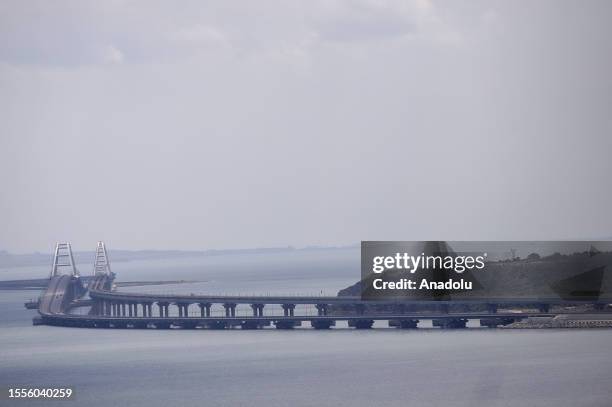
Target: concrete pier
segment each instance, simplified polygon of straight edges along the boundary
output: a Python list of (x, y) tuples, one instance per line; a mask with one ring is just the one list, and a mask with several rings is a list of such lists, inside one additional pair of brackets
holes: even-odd
[(170, 303), (168, 302), (158, 302), (158, 306), (160, 311), (160, 317), (163, 317), (168, 318), (169, 316), (169, 307)]
[(320, 316), (324, 316), (328, 315), (329, 305), (327, 304), (315, 304), (316, 309), (317, 309), (319, 317)]
[(374, 319), (357, 319), (353, 320), (349, 320), (348, 322), (348, 327), (353, 327), (357, 329), (371, 329), (374, 323)]
[(276, 320), (275, 322), (274, 320), (274, 324), (277, 329), (293, 329), (294, 327), (301, 326), (301, 321), (297, 320)]
[(468, 319), (464, 318), (443, 318), (439, 319), (432, 320), (432, 326), (444, 329), (454, 329), (465, 328), (467, 323)]
[(176, 305), (178, 309), (178, 313), (180, 318), (185, 318), (189, 317), (189, 305), (191, 304), (187, 303), (179, 302), (180, 303), (176, 303)]
[(388, 323), (389, 327), (395, 327), (401, 329), (416, 329), (418, 325), (419, 321), (418, 319), (395, 319), (393, 320), (389, 320)]
[(504, 326), (509, 325), (517, 321), (513, 318), (508, 318), (492, 317), (490, 318), (484, 318), (480, 319), (480, 325), (484, 327), (495, 328), (500, 326)]
[(282, 304), (282, 308), (284, 312), (284, 315), (285, 317), (290, 316), (294, 316), (295, 304)]
[(332, 320), (313, 320), (310, 322), (313, 329), (330, 329), (331, 327), (336, 325), (336, 321)]
[(212, 316), (211, 315), (211, 308), (212, 304), (210, 303), (198, 303), (198, 304), (200, 308), (200, 316), (203, 318)]
[(226, 321), (214, 320), (216, 321), (212, 321), (205, 323), (204, 327), (211, 329), (219, 330), (220, 329), (225, 329), (229, 327), (228, 323)]
[(251, 304), (251, 307), (253, 311), (253, 316), (256, 317), (263, 317), (263, 310), (265, 305), (263, 304)]
[(242, 329), (249, 330), (256, 329), (260, 329), (266, 326), (268, 326), (271, 324), (267, 321), (257, 320), (243, 320), (240, 325)]
[(225, 313), (226, 317), (235, 317), (236, 315), (236, 304), (234, 303), (224, 303), (223, 306), (225, 309)]

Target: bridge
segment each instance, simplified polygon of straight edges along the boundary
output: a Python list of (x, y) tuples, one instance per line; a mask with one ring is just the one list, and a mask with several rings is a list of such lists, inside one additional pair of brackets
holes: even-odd
[[(232, 296), (210, 295), (174, 295), (121, 292), (113, 289), (114, 274), (111, 270), (109, 259), (104, 242), (98, 242), (92, 276), (85, 287), (75, 266), (70, 243), (60, 243), (56, 246), (53, 265), (48, 286), (41, 296), (38, 309), (40, 316), (35, 323), (59, 326), (99, 328), (141, 328), (164, 329), (174, 328), (191, 329), (197, 328), (224, 329), (232, 328), (257, 329), (272, 326), (278, 329), (292, 329), (305, 323), (316, 329), (328, 329), (336, 325), (336, 321), (346, 321), (349, 327), (360, 329), (372, 328), (375, 321), (386, 321), (389, 326), (405, 329), (416, 328), (420, 320), (432, 320), (433, 325), (442, 328), (465, 328), (468, 320), (479, 320), (481, 326), (493, 327), (506, 325), (531, 317), (549, 317), (557, 315), (550, 311), (550, 306), (559, 303), (554, 300), (540, 303), (531, 312), (519, 312), (503, 311), (502, 307), (513, 303), (483, 303), (484, 312), (449, 312), (449, 303), (435, 304), (440, 309), (435, 312), (418, 312), (418, 305), (432, 306), (432, 301), (365, 301), (358, 297), (304, 296)], [(312, 315), (296, 312), (296, 306), (312, 306), (317, 312)], [(282, 315), (272, 315), (265, 310), (272, 306), (282, 308)], [(89, 306), (89, 312), (85, 315), (73, 313), (74, 308)], [(249, 315), (238, 315), (236, 311), (239, 306), (249, 308)], [(212, 314), (213, 307), (222, 310), (222, 315)]]

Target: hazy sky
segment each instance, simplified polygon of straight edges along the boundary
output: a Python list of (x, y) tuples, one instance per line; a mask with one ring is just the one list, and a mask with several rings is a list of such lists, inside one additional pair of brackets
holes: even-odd
[(111, 248), (207, 249), (212, 248), (345, 244), (370, 239), (401, 240), (440, 239), (537, 239), (612, 236), (612, 1), (485, 1), (481, 2), (377, 1), (249, 1), (237, 2), (37, 1), (2, 1), (0, 5), (0, 248), (14, 252), (49, 251), (57, 240), (70, 240), (77, 249), (92, 249), (100, 238)]

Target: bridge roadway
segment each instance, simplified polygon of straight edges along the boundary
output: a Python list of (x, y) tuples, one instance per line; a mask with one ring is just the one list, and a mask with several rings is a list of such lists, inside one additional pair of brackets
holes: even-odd
[[(432, 320), (434, 325), (444, 328), (464, 328), (469, 319), (480, 320), (481, 325), (494, 327), (504, 325), (530, 317), (551, 317), (557, 315), (548, 311), (548, 307), (538, 312), (498, 312), (497, 304), (488, 304), (487, 312), (408, 312), (407, 306), (415, 303), (391, 301), (363, 301), (358, 297), (286, 296), (231, 296), (159, 295), (111, 291), (114, 276), (105, 275), (94, 278), (89, 284), (90, 301), (80, 298), (80, 279), (66, 275), (52, 278), (46, 291), (41, 297), (39, 310), (43, 323), (50, 325), (109, 328), (200, 328), (220, 329), (238, 327), (245, 329), (254, 329), (272, 325), (280, 329), (290, 329), (308, 322), (314, 329), (329, 329), (339, 321), (346, 321), (351, 328), (371, 328), (375, 321), (388, 321), (390, 326), (401, 328), (416, 328), (419, 320)], [(318, 315), (295, 315), (296, 304), (314, 305)], [(281, 305), (283, 312), (282, 316), (264, 314), (265, 305)], [(248, 304), (252, 310), (252, 316), (236, 316), (237, 304)], [(71, 309), (84, 304), (92, 304), (88, 315), (70, 314)], [(223, 305), (225, 316), (213, 316), (210, 309), (213, 304)], [(370, 312), (368, 305), (388, 305), (386, 313)], [(198, 304), (200, 314), (196, 316), (189, 312), (189, 307)], [(178, 316), (169, 312), (170, 305), (176, 309)], [(153, 304), (158, 306), (154, 316)], [(429, 306), (431, 302), (421, 301)]]
[[(41, 316), (68, 315), (68, 312), (73, 308), (81, 306), (92, 306), (96, 303), (93, 299), (89, 299), (82, 297), (86, 292), (86, 288), (84, 287), (80, 278), (69, 275), (59, 275), (50, 278), (47, 287), (40, 297), (37, 303), (37, 307), (38, 311)], [(109, 285), (106, 280), (101, 279), (100, 288), (105, 284)], [(92, 279), (91, 281), (97, 281)]]
[(135, 302), (158, 302), (162, 301), (173, 303), (207, 303), (264, 304), (276, 305), (289, 304), (307, 304), (352, 305), (359, 304), (368, 305), (413, 304), (426, 305), (440, 304), (484, 304), (507, 305), (531, 303), (536, 304), (558, 305), (584, 304), (584, 301), (574, 301), (555, 298), (535, 300), (517, 299), (498, 299), (489, 301), (481, 300), (466, 300), (454, 299), (450, 301), (414, 300), (410, 299), (406, 301), (385, 299), (386, 300), (363, 300), (358, 296), (289, 296), (261, 295), (255, 296), (243, 295), (239, 296), (217, 295), (179, 295), (157, 294), (111, 291), (103, 289), (90, 288), (90, 296), (95, 299), (114, 301)]
[(60, 275), (51, 278), (46, 289), (41, 296), (38, 303), (38, 307), (40, 315), (48, 315), (63, 314), (70, 308), (74, 301), (78, 301), (79, 298), (85, 291), (79, 279), (75, 278), (70, 275)]

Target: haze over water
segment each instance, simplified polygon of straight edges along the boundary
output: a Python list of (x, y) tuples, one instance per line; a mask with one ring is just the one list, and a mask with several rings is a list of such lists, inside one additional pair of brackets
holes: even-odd
[[(33, 291), (2, 291), (0, 300), (0, 385), (73, 386), (80, 404), (91, 406), (126, 405), (144, 406), (192, 405), (229, 406), (408, 406), (608, 406), (612, 395), (612, 330), (503, 330), (471, 329), (459, 331), (378, 329), (369, 331), (358, 331), (341, 328), (329, 331), (301, 330), (290, 331), (264, 330), (256, 331), (78, 329), (30, 325), (35, 312), (23, 309), (23, 302), (38, 294)], [(234, 255), (200, 258), (112, 263), (118, 281), (141, 280), (198, 280), (202, 283), (176, 285), (122, 288), (131, 291), (198, 293), (291, 293), (332, 295), (359, 278), (358, 248), (336, 251), (317, 251), (256, 255)], [(14, 269), (5, 272), (28, 278), (43, 277), (36, 268), (31, 271)], [(46, 402), (20, 401), (17, 405), (41, 405)], [(72, 401), (56, 401), (53, 405), (73, 405)], [(90, 268), (83, 265), (80, 272), (87, 274)]]

